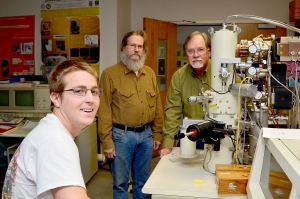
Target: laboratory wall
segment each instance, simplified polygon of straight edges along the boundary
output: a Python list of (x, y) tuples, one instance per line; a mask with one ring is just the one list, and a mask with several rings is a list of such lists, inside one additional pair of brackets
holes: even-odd
[[(173, 22), (181, 22), (184, 20), (194, 21), (201, 24), (219, 24), (223, 22), (227, 16), (238, 14), (248, 14), (255, 15), (284, 22), (289, 23), (289, 2), (292, 0), (251, 0), (253, 1), (242, 0), (165, 0), (100, 0), (100, 73), (107, 67), (115, 63), (119, 60), (119, 48), (121, 40), (124, 34), (130, 30), (143, 29), (143, 17), (151, 18)], [(35, 50), (36, 74), (40, 74), (41, 58), (41, 45), (39, 25), (40, 25), (40, 1), (36, 0), (25, 0), (21, 1), (13, 0), (0, 0), (0, 17), (5, 16), (35, 15)], [(246, 21), (239, 19), (238, 23)]]
[[(153, 0), (149, 1), (143, 0), (131, 0), (131, 25), (132, 29), (142, 28), (142, 18), (145, 17), (152, 18), (172, 22), (181, 22), (184, 20), (191, 21), (203, 24), (223, 23), (227, 16), (238, 14), (244, 14), (257, 15), (262, 17), (289, 23), (289, 2), (293, 0), (218, 0)], [(239, 19), (239, 23), (247, 21)]]

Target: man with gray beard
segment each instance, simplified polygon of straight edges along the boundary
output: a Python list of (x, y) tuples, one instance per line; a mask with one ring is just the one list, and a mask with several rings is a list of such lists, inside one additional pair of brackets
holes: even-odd
[(147, 199), (151, 196), (140, 191), (149, 177), (151, 172), (151, 162), (153, 149), (157, 149), (160, 144), (163, 121), (163, 113), (160, 96), (155, 73), (152, 69), (144, 64), (148, 50), (146, 33), (143, 31), (132, 31), (124, 35), (120, 49), (120, 54), (121, 62), (107, 68), (102, 72), (100, 80), (100, 86), (104, 91), (98, 113), (99, 118), (98, 125), (99, 135), (102, 142), (105, 155), (110, 161), (111, 170), (113, 177), (113, 199), (128, 199), (128, 185), (129, 175), (131, 170), (133, 199)]

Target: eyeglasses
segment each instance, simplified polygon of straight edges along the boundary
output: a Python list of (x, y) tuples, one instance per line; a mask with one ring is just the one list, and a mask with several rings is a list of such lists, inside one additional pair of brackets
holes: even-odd
[(195, 53), (196, 51), (198, 55), (201, 55), (205, 53), (208, 49), (200, 48), (199, 48), (195, 50), (193, 49), (187, 50), (186, 52), (188, 56), (193, 56)]
[(126, 44), (132, 49), (134, 49), (138, 48), (138, 50), (142, 50), (143, 49), (143, 45), (130, 44)]
[(73, 88), (75, 89), (70, 89), (61, 91), (61, 92), (68, 91), (72, 91), (75, 95), (80, 96), (85, 96), (87, 92), (88, 91), (90, 90), (92, 95), (95, 96), (99, 96), (103, 95), (104, 92), (103, 89), (99, 88), (94, 88), (90, 89), (84, 88)]

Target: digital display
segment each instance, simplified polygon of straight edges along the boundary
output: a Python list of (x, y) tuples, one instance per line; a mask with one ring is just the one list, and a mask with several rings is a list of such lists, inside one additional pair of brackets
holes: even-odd
[(32, 90), (26, 90), (28, 91), (24, 90), (18, 90), (16, 91), (15, 92), (15, 106), (34, 106), (34, 91)]
[(7, 90), (0, 90), (0, 106), (9, 106), (9, 91)]

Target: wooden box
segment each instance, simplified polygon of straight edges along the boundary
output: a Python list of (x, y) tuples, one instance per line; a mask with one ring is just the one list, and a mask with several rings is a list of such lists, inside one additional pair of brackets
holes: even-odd
[(244, 165), (224, 164), (216, 164), (216, 181), (218, 194), (246, 194), (246, 187), (248, 182), (249, 174), (250, 176), (251, 165)]
[(294, 0), (290, 2), (289, 5), (289, 18), (290, 22), (296, 22), (294, 21), (300, 20), (300, 0)]
[(243, 171), (250, 172), (251, 168), (251, 165), (244, 165), (228, 164), (216, 164), (216, 171)]
[(216, 171), (216, 181), (218, 194), (246, 194), (246, 188), (248, 181), (249, 176), (249, 172), (243, 171)]

